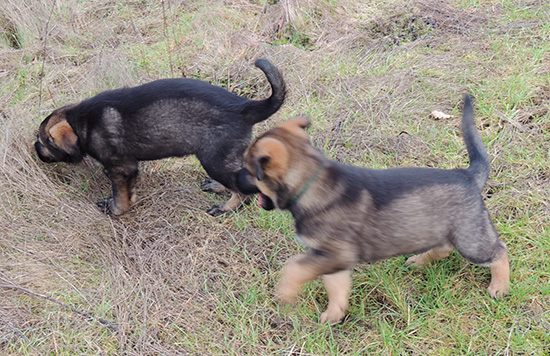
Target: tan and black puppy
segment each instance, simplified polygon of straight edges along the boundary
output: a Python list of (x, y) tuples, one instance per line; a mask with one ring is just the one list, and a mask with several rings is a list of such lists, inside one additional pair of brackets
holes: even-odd
[(276, 208), (290, 210), (295, 220), (297, 238), (309, 248), (308, 253), (296, 256), (286, 263), (277, 293), (283, 301), (292, 302), (296, 297), (302, 284), (321, 275), (329, 297), (328, 309), (321, 315), (321, 322), (337, 323), (346, 313), (350, 289), (350, 271), (355, 264), (362, 261), (370, 262), (406, 254), (416, 254), (408, 259), (406, 263), (421, 267), (425, 266), (431, 261), (447, 257), (454, 248), (470, 262), (490, 267), (492, 276), (488, 291), (495, 298), (508, 294), (510, 271), (507, 251), (492, 223), (480, 193), (488, 178), (489, 168), (487, 153), (476, 129), (470, 97), (465, 97), (462, 131), (470, 159), (470, 168), (449, 170), (425, 168), (401, 168), (382, 170), (367, 169), (345, 165), (329, 160), (310, 144), (308, 136), (304, 130), (311, 123), (305, 117), (288, 121), (260, 136), (249, 148), (245, 157), (245, 167), (237, 176), (238, 185), (243, 193), (260, 192), (260, 204), (267, 209)]
[(173, 156), (196, 155), (209, 176), (214, 179), (203, 184), (202, 189), (208, 191), (220, 191), (220, 184), (233, 191), (233, 195), (225, 205), (211, 207), (208, 212), (215, 216), (240, 206), (242, 196), (236, 192), (234, 176), (241, 167), (244, 153), (250, 142), (253, 125), (268, 118), (280, 108), (285, 98), (285, 84), (279, 71), (268, 60), (260, 59), (254, 64), (263, 71), (271, 85), (272, 95), (264, 100), (250, 100), (199, 80), (182, 78), (157, 80), (140, 86), (107, 91), (74, 105), (70, 105), (57, 109), (44, 120), (40, 126), (35, 148), (41, 160), (45, 162), (79, 162), (85, 155), (89, 155), (103, 164), (112, 183), (113, 197), (97, 204), (105, 211), (117, 215), (125, 213), (136, 201), (134, 187), (138, 172), (138, 161), (159, 159)]

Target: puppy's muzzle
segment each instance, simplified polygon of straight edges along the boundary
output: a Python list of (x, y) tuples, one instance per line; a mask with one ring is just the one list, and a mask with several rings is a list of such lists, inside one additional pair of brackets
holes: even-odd
[(54, 162), (54, 160), (43, 153), (43, 146), (41, 145), (39, 141), (36, 141), (34, 145), (36, 151), (40, 160), (46, 163), (50, 163)]
[(63, 162), (74, 163), (78, 163), (82, 161), (83, 157), (79, 150), (77, 155), (71, 155), (54, 147), (49, 147), (41, 143), (41, 141), (37, 140), (34, 145), (36, 151), (40, 160), (46, 163)]

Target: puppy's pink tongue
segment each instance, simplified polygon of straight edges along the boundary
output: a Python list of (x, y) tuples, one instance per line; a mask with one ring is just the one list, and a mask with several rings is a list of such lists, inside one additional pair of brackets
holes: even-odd
[(264, 195), (261, 193), (257, 194), (259, 195), (258, 200), (257, 202), (259, 207), (263, 207), (263, 202), (264, 204), (265, 199)]

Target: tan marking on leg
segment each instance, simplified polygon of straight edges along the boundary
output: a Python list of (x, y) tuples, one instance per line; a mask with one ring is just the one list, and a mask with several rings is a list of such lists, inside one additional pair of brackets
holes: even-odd
[(351, 270), (345, 270), (336, 273), (322, 276), (324, 285), (327, 291), (329, 301), (327, 310), (321, 314), (321, 323), (329, 322), (331, 324), (338, 323), (344, 316), (348, 306), (348, 300), (351, 287)]
[(250, 198), (250, 196), (244, 195), (240, 193), (234, 192), (232, 190), (232, 194), (230, 198), (224, 205), (222, 209), (224, 211), (230, 211), (238, 209), (243, 203), (247, 202)]
[(137, 199), (137, 195), (135, 191), (135, 190), (134, 186), (131, 190), (130, 199), (129, 198), (130, 205), (134, 205), (136, 203)]
[(129, 180), (128, 184), (129, 198), (129, 202), (130, 206), (132, 206), (136, 203), (137, 199), (137, 195), (135, 186), (137, 179), (137, 172), (136, 175)]
[(132, 204), (131, 200), (129, 198), (129, 193), (127, 187), (123, 185), (122, 189), (118, 188), (116, 196), (113, 196), (113, 205), (111, 208), (112, 214), (117, 216), (123, 214), (129, 210)]
[(491, 297), (496, 298), (504, 297), (508, 295), (510, 290), (510, 268), (508, 254), (504, 248), (496, 257), (494, 261), (490, 264), (491, 276), (491, 281), (489, 286), (488, 291)]
[(277, 297), (284, 302), (290, 303), (294, 303), (302, 285), (320, 275), (316, 267), (310, 264), (299, 263), (300, 260), (306, 257), (306, 255), (302, 254), (292, 257), (285, 265), (282, 272), (282, 279), (277, 288)]
[(451, 246), (443, 246), (441, 247), (434, 248), (424, 253), (412, 256), (406, 260), (406, 265), (413, 265), (420, 268), (426, 267), (430, 262), (436, 260), (440, 260), (449, 256), (453, 249)]

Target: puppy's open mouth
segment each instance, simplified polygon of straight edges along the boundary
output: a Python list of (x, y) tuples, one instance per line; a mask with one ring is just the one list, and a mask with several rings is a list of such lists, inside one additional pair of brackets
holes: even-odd
[(271, 210), (275, 208), (275, 206), (272, 200), (267, 196), (261, 193), (259, 193), (258, 204), (260, 207), (266, 210)]

